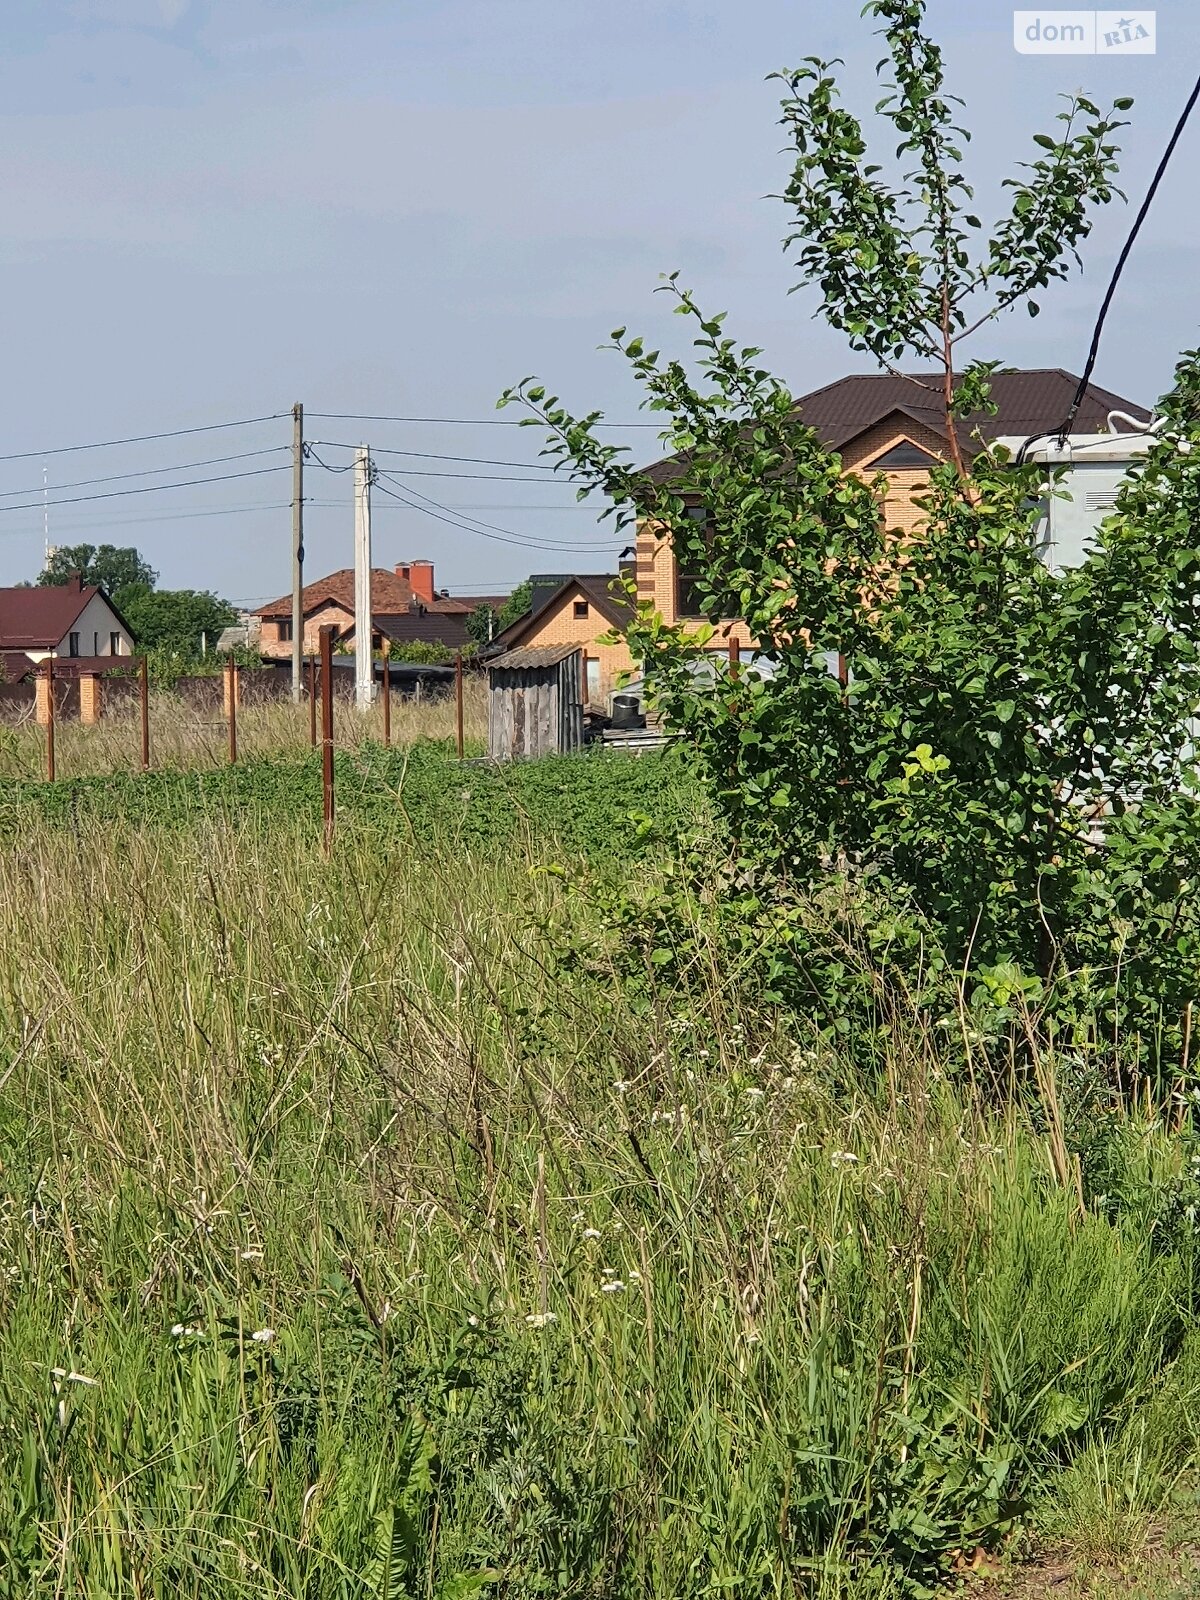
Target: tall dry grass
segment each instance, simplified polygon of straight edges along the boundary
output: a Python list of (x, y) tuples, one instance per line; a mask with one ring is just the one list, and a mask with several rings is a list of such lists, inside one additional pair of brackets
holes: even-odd
[(978, 1543), (1000, 1545), (1025, 1504), (1070, 1484), (1081, 1517), (1102, 1461), (1105, 1505), (1151, 1504), (1194, 1452), (1200, 1404), (1200, 1348), (1189, 1332), (1195, 1269), (1187, 1225), (1164, 1203), (1186, 1176), (1179, 1144), (1154, 1117), (1114, 1117), (1114, 1171), (1130, 1197), (1122, 1207), (1082, 1207), (1034, 1113), (986, 1107), (946, 1080), (923, 1028), (898, 1024), (886, 1080), (868, 1083), (798, 1019), (752, 1008), (729, 983), (692, 996), (620, 982), (607, 930), (589, 922), (586, 869), (555, 875), (532, 847), (485, 860), (344, 831), (328, 860), (309, 829), (247, 817), (166, 833), (31, 826), (0, 860), (0, 1596), (383, 1596), (871, 1596), (925, 1593)]
[[(151, 762), (154, 767), (196, 771), (221, 765), (229, 760), (228, 724), (219, 706), (206, 713), (171, 692), (152, 690), (150, 702)], [(55, 730), (56, 769), (58, 777), (78, 777), (139, 770), (141, 758), (140, 714), (136, 703), (118, 705), (95, 726), (84, 726), (76, 719), (58, 721)], [(237, 743), (239, 760), (303, 754), (310, 744), (310, 717), (307, 702), (298, 707), (286, 700), (240, 707), (237, 718)], [(391, 737), (394, 744), (410, 744), (422, 739), (455, 740), (458, 714), (453, 694), (429, 694), (418, 700), (393, 693), (391, 705)], [(29, 780), (45, 777), (47, 736), (30, 709), (0, 723), (0, 778)], [(334, 703), (334, 737), (338, 748), (350, 748), (369, 740), (382, 741), (384, 724), (381, 701), (361, 714), (349, 699), (339, 698)], [(464, 682), (464, 738), (475, 752), (484, 747), (487, 726), (486, 687), (472, 674)]]

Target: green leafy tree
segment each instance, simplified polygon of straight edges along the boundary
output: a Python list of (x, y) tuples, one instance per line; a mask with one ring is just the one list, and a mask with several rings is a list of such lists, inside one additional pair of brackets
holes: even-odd
[(531, 580), (527, 579), (516, 585), (508, 599), (497, 613), (497, 631), (504, 629), (528, 614), (531, 610), (533, 589)]
[[(1116, 119), (1078, 96), (1067, 104), (1060, 136), (1036, 138), (1037, 155), (1010, 184), (1012, 208), (989, 232), (974, 214), (938, 49), (924, 34), (920, 0), (872, 0), (886, 40), (884, 117), (895, 126), (904, 170), (892, 186), (869, 161), (861, 124), (840, 105), (830, 64), (814, 60), (787, 75), (783, 115), (797, 154), (787, 191), (802, 282), (817, 289), (827, 320), (887, 367), (911, 355), (937, 366), (950, 462), (932, 471), (923, 536), (899, 550), (881, 515), (883, 483), (844, 475), (841, 460), (797, 417), (794, 395), (671, 278), (666, 286), (695, 332), (696, 370), (613, 334), (682, 464), (677, 481), (657, 485), (630, 468), (620, 451), (531, 379), (503, 398), (523, 400), (583, 489), (610, 496), (619, 525), (648, 518), (699, 580), (704, 627), (671, 627), (644, 604), (627, 634), (661, 710), (692, 742), (742, 853), (748, 912), (769, 907), (793, 995), (812, 987), (830, 1014), (840, 1003), (836, 962), (818, 971), (779, 886), (811, 890), (839, 866), (875, 908), (877, 947), (919, 946), (922, 963), (965, 975), (1002, 1010), (1017, 996), (1098, 1045), (1127, 1031), (1145, 1060), (1170, 1054), (1197, 989), (1200, 943), (1198, 775), (1190, 723), (1200, 681), (1200, 357), (1185, 354), (1161, 410), (1165, 423), (1081, 567), (1056, 576), (1036, 556), (1032, 534), (1046, 473), (962, 444), (955, 420), (988, 404), (989, 360), (955, 372), (960, 342), (1068, 271), (1097, 206), (1113, 197)], [(743, 617), (768, 664), (729, 672), (702, 654), (716, 618)]]
[(134, 547), (118, 547), (108, 544), (98, 546), (79, 544), (58, 547), (48, 559), (38, 579), (39, 586), (62, 585), (78, 572), (85, 584), (100, 586), (114, 599), (118, 592), (138, 585), (152, 590), (158, 579), (158, 573), (146, 563)]
[(482, 603), (467, 617), (466, 626), (469, 637), (478, 646), (485, 646), (500, 630), (497, 609)]
[(143, 582), (120, 589), (112, 598), (129, 625), (140, 648), (191, 662), (200, 656), (204, 637), (211, 652), (220, 632), (238, 621), (235, 607), (210, 592), (189, 590), (157, 590)]

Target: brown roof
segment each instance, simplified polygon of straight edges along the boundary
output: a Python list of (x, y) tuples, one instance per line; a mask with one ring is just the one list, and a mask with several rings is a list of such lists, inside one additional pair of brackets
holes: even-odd
[(415, 642), (439, 643), (456, 649), (469, 643), (465, 615), (430, 611), (421, 612), (404, 612), (394, 615), (376, 613), (373, 617), (373, 629), (381, 633), (394, 643)]
[(102, 592), (96, 587), (83, 585), (78, 575), (63, 585), (0, 588), (0, 649), (52, 649), (63, 639), (91, 599)]
[(27, 655), (18, 651), (1, 651), (0, 656), (0, 681), (11, 683), (19, 683), (36, 669), (36, 663)]
[(616, 574), (585, 574), (569, 577), (550, 593), (538, 608), (517, 619), (498, 634), (493, 642), (493, 646), (513, 646), (530, 631), (547, 612), (574, 590), (582, 594), (614, 628), (623, 629), (632, 618), (633, 609), (629, 601), (621, 594), (614, 595), (611, 590)]
[(540, 668), (556, 665), (585, 647), (579, 643), (569, 643), (554, 646), (515, 648), (488, 662), (489, 670)]
[[(387, 568), (371, 568), (371, 600), (373, 612), (396, 616), (419, 602), (429, 612), (464, 616), (471, 613), (480, 602), (474, 599), (437, 595), (431, 601), (422, 599), (409, 582)], [(355, 573), (351, 566), (336, 571), (305, 585), (302, 591), (303, 614), (307, 616), (325, 604), (332, 602), (353, 613), (355, 604)], [(291, 618), (293, 601), (289, 592), (258, 609), (256, 615), (270, 620)]]
[[(355, 573), (351, 566), (336, 571), (305, 585), (302, 591), (302, 607), (305, 617), (325, 604), (332, 602), (351, 612), (355, 610)], [(416, 598), (412, 585), (388, 569), (373, 568), (371, 574), (372, 608), (391, 613), (407, 610)], [(292, 600), (290, 592), (258, 609), (257, 615), (270, 619), (292, 617)]]
[[(944, 410), (940, 396), (941, 375), (853, 374), (812, 392), (798, 400), (795, 413), (816, 429), (826, 447), (837, 451), (870, 427), (896, 413), (944, 433)], [(975, 413), (958, 422), (961, 444), (968, 449), (978, 435), (987, 441), (1002, 435), (1028, 436), (1056, 430), (1067, 416), (1080, 379), (1061, 368), (995, 372), (990, 381), (996, 414)], [(1146, 408), (1090, 382), (1072, 427), (1073, 432), (1106, 432), (1109, 412), (1119, 409), (1148, 422)], [(659, 484), (679, 476), (687, 457), (682, 454), (666, 458), (646, 469), (646, 477)]]
[[(56, 678), (75, 677), (86, 675), (131, 675), (139, 670), (137, 658), (126, 655), (107, 655), (103, 656), (58, 656), (53, 658), (53, 674)], [(44, 673), (47, 665), (44, 660), (35, 664), (35, 672)]]

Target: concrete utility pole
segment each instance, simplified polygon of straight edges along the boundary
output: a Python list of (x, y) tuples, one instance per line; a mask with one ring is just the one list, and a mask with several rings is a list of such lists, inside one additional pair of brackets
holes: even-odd
[(303, 656), (304, 642), (303, 638), (304, 624), (302, 596), (304, 551), (303, 540), (303, 405), (297, 402), (293, 407), (293, 471), (292, 528), (292, 698), (298, 705), (302, 697)]
[(373, 652), (372, 648), (373, 620), (371, 597), (371, 488), (373, 469), (368, 448), (361, 445), (356, 452), (354, 464), (355, 542), (355, 666), (356, 706), (360, 712), (370, 709), (374, 698)]

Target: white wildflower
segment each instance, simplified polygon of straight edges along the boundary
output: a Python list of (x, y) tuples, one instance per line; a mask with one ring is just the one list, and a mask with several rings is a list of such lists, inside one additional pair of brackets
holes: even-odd
[(264, 1253), (261, 1249), (253, 1248), (243, 1249), (239, 1254), (239, 1259), (243, 1261), (255, 1261), (262, 1260)]
[(619, 1095), (626, 1095), (633, 1086), (631, 1080), (616, 1080), (612, 1085), (613, 1090)]
[(844, 1151), (834, 1151), (831, 1157), (832, 1165), (836, 1168), (857, 1163), (858, 1157), (855, 1153)]
[(582, 1237), (585, 1240), (595, 1240), (601, 1238), (600, 1230), (590, 1227), (583, 1230)]
[(764, 1097), (765, 1091), (759, 1087), (748, 1087), (743, 1092), (745, 1098), (754, 1101), (760, 1100)]
[(478, 1328), (480, 1324), (479, 1318), (474, 1314), (469, 1314), (467, 1318), (468, 1325), (473, 1328)]
[(273, 1342), (276, 1336), (276, 1330), (269, 1328), (263, 1328), (253, 1332), (251, 1336), (252, 1341), (264, 1345), (268, 1345)]
[(635, 1270), (630, 1271), (628, 1275), (630, 1284), (639, 1285), (642, 1281), (642, 1277), (639, 1271)]
[(607, 1294), (611, 1294), (625, 1291), (625, 1284), (619, 1279), (614, 1278), (603, 1282), (600, 1286), (600, 1292)]
[(537, 1329), (552, 1325), (558, 1320), (556, 1313), (549, 1311), (538, 1313), (533, 1313), (526, 1315), (525, 1320), (526, 1324)]

